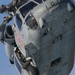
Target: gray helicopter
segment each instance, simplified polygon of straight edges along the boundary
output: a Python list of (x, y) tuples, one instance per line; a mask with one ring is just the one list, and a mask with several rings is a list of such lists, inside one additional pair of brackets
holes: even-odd
[[(9, 14), (9, 15), (5, 17), (1, 25), (0, 26), (0, 41), (4, 44), (6, 53), (9, 59), (11, 64), (15, 64), (15, 66), (17, 70), (20, 75), (69, 75), (73, 67), (74, 61), (75, 40), (75, 9), (75, 0), (14, 0), (9, 4), (0, 6), (0, 13), (4, 14), (3, 13), (5, 12)], [(13, 17), (14, 19), (14, 24), (12, 25), (7, 25), (12, 19)]]

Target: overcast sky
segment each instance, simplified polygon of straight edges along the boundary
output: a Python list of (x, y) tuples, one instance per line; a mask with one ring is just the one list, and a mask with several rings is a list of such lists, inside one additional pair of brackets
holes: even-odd
[[(5, 53), (3, 44), (1, 42), (0, 45), (0, 75), (18, 75), (18, 74), (15, 68), (14, 69), (14, 65), (11, 65)], [(7, 4), (11, 2), (13, 0), (0, 0), (0, 5), (3, 4)], [(0, 14), (0, 23), (2, 23), (3, 17), (4, 16), (7, 14), (2, 14), (4, 15)], [(74, 67), (70, 75), (75, 75), (75, 67)]]

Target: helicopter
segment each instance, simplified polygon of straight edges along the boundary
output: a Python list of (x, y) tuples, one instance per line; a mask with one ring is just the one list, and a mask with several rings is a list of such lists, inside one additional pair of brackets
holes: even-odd
[[(4, 14), (3, 13), (5, 12), (9, 14), (8, 16), (4, 17), (4, 19), (1, 25), (0, 26), (0, 41), (4, 44), (6, 53), (8, 57), (11, 64), (15, 64), (15, 66), (17, 70), (20, 75), (69, 75), (73, 67), (74, 61), (74, 57), (75, 41), (75, 13), (75, 0), (22, 0), (14, 0), (9, 4), (0, 6), (0, 13)], [(14, 22), (13, 25), (7, 25), (12, 19), (13, 18), (14, 18)]]

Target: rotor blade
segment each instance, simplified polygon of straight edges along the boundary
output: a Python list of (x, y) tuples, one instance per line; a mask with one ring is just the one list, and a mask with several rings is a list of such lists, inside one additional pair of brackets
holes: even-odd
[(0, 32), (4, 32), (5, 28), (5, 23), (2, 23), (0, 26)]
[(2, 23), (0, 26), (0, 41), (3, 41), (4, 40), (3, 36), (4, 38), (4, 34), (6, 23)]
[(0, 13), (2, 13), (6, 11), (6, 7), (3, 5), (1, 5), (0, 8)]

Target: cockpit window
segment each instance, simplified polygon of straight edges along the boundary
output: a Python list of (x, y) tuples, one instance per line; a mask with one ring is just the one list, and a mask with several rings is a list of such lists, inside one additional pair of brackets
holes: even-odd
[(70, 4), (75, 10), (75, 0), (71, 0), (70, 3)]
[(25, 20), (27, 26), (28, 26), (32, 29), (36, 29), (38, 26), (37, 22), (35, 18), (32, 14), (29, 14)]
[(31, 2), (27, 4), (20, 9), (20, 11), (23, 17), (25, 17), (25, 15), (37, 5), (37, 4), (31, 1)]
[(36, 2), (41, 3), (42, 3), (42, 0), (35, 0)]
[(16, 58), (15, 59), (15, 65), (21, 75), (21, 68)]
[(48, 0), (44, 0), (42, 1), (46, 1)]
[(16, 14), (16, 23), (19, 29), (20, 30), (21, 30), (22, 22), (22, 21), (18, 14)]

